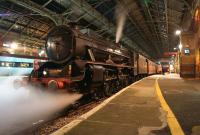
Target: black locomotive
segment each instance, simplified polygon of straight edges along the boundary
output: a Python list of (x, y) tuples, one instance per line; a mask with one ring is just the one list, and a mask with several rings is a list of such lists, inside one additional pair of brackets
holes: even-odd
[[(144, 77), (148, 75), (149, 68), (148, 64), (150, 61), (141, 55), (129, 49), (125, 48), (113, 43), (100, 38), (93, 34), (86, 33), (84, 34), (77, 29), (73, 29), (66, 26), (57, 26), (50, 31), (47, 37), (45, 48), (49, 61), (45, 63), (37, 70), (33, 70), (29, 78), (29, 82), (34, 85), (38, 85), (46, 87), (49, 89), (66, 89), (76, 91), (83, 93), (89, 93), (95, 95), (102, 95), (109, 96), (115, 92), (126, 86), (134, 81), (139, 78)], [(157, 73), (157, 66), (154, 62), (150, 62), (155, 64), (155, 72), (151, 72), (151, 74)]]

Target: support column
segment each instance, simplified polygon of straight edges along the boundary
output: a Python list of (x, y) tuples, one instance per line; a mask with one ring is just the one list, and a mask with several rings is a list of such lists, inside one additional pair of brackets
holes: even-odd
[(180, 52), (180, 76), (183, 77), (195, 77), (196, 70), (195, 55), (195, 35), (192, 33), (187, 32), (183, 32), (181, 35), (181, 42), (183, 47), (181, 51)]

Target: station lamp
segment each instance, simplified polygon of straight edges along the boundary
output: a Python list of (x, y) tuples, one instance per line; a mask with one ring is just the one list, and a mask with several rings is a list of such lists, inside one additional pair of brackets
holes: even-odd
[[(177, 67), (177, 72), (180, 73), (180, 60), (181, 56), (180, 58), (182, 47), (183, 47), (181, 43), (181, 30), (176, 30), (175, 32), (175, 36), (176, 34), (179, 38), (179, 42), (180, 42), (177, 48), (177, 52), (178, 50), (177, 55), (177, 64), (178, 62)], [(175, 50), (175, 49), (174, 48), (174, 50)]]
[(3, 47), (10, 47), (10, 44), (6, 43), (3, 43)]
[(10, 45), (11, 48), (13, 49), (17, 49), (18, 48), (18, 44), (16, 42), (12, 42)]
[(181, 34), (181, 30), (176, 30), (175, 33), (175, 35), (180, 35)]
[(16, 23), (14, 26), (17, 30), (19, 27)]
[(43, 73), (44, 77), (45, 76), (47, 75), (47, 71), (44, 70)]
[(183, 47), (181, 43), (180, 42), (179, 47), (178, 45), (180, 52), (182, 48)]
[(42, 56), (45, 52), (46, 51), (42, 50), (41, 51), (39, 54), (39, 56)]

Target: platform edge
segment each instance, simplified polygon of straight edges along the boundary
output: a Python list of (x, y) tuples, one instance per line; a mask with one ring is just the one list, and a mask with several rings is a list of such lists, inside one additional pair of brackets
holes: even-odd
[(80, 123), (84, 120), (86, 119), (102, 108), (106, 105), (113, 99), (122, 93), (126, 90), (131, 86), (136, 84), (140, 82), (146, 78), (149, 78), (147, 77), (146, 77), (142, 79), (136, 82), (135, 82), (128, 86), (124, 88), (107, 99), (100, 104), (96, 107), (86, 113), (82, 115), (78, 118), (74, 120), (68, 124), (62, 127), (56, 131), (51, 134), (52, 135), (63, 135), (69, 131)]

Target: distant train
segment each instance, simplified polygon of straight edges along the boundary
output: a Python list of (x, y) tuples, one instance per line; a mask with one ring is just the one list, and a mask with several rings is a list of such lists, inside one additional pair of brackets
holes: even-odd
[(153, 74), (161, 73), (161, 66), (143, 56), (135, 51), (123, 47), (119, 47), (118, 45), (100, 38), (98, 38), (92, 34), (84, 33), (86, 34), (81, 33), (79, 30), (70, 28), (66, 26), (57, 26), (50, 31), (47, 38), (45, 47), (46, 51), (49, 61), (43, 64), (38, 70), (34, 70), (31, 74), (28, 82), (33, 85), (45, 87), (49, 89), (66, 89), (78, 91), (85, 94), (89, 93), (95, 96), (103, 95), (106, 96), (110, 96), (115, 92), (126, 86), (134, 81)]
[(47, 61), (45, 60), (38, 59), (32, 58), (23, 58), (22, 56), (20, 57), (16, 55), (8, 55), (6, 56), (0, 56), (0, 76), (28, 76), (37, 65), (40, 61), (40, 66), (41, 64), (41, 62)]
[(3, 54), (11, 54), (22, 55), (26, 56), (41, 57), (46, 57), (46, 55), (44, 51), (44, 50), (33, 48), (27, 47), (21, 46), (23, 45), (19, 45), (16, 43), (2, 43), (2, 45), (0, 41), (0, 53)]

